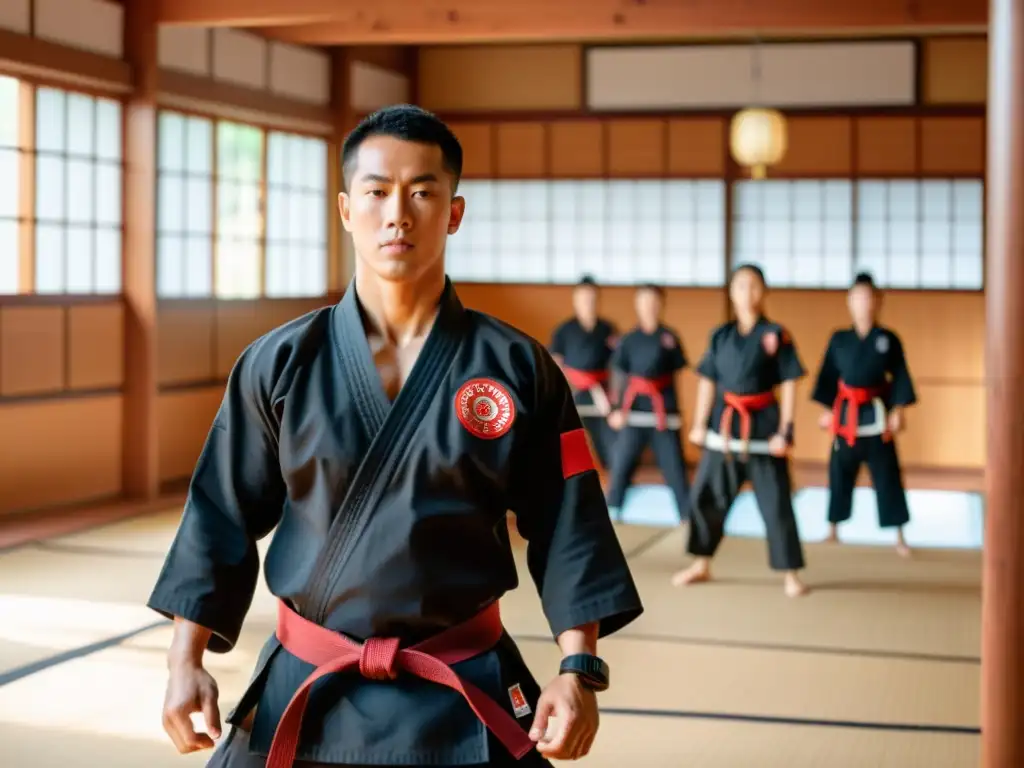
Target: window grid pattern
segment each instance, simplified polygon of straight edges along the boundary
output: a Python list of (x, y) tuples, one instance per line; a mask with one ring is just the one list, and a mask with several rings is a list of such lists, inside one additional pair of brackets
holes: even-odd
[(13, 78), (0, 76), (0, 294), (13, 294), (19, 291), (19, 267), (20, 239), (19, 235), (21, 178), (20, 168), (21, 152), (19, 146), (20, 108), (20, 82)]
[(457, 282), (573, 283), (585, 272), (604, 284), (628, 285), (648, 281), (680, 286), (721, 286), (725, 279), (725, 182), (721, 180), (663, 180), (508, 181), (463, 180), (458, 193), (466, 199), (466, 213), (459, 231), (448, 239), (446, 258), (448, 274)]
[(165, 298), (202, 297), (211, 295), (213, 280), (213, 122), (208, 119), (161, 111), (158, 124), (157, 258), (157, 295)]
[(122, 208), (121, 105), (115, 101), (41, 86), (36, 92), (35, 170), (36, 174), (35, 227), (35, 290), (42, 294), (81, 293), (117, 294), (121, 291)]
[(216, 127), (217, 152), (216, 195), (217, 202), (215, 268), (215, 294), (221, 298), (256, 298), (262, 293), (262, 260), (264, 229), (263, 208), (263, 154), (264, 131), (254, 126), (218, 120)]
[(327, 217), (329, 204), (327, 186), (327, 143), (321, 139), (274, 131), (267, 135), (267, 218), (264, 286), (266, 296), (279, 297), (321, 296), (327, 292)]
[(857, 194), (856, 269), (871, 272), (880, 285), (900, 289), (945, 290), (982, 290), (984, 283), (984, 190), (982, 180), (879, 180), (858, 182)]

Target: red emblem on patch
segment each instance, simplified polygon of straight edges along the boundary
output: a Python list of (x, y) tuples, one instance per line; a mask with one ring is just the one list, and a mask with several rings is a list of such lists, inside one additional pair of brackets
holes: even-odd
[(458, 418), (464, 427), (472, 434), (483, 439), (494, 439), (500, 437), (509, 431), (515, 418), (515, 407), (510, 394), (505, 388), (493, 380), (484, 378), (477, 378), (466, 382), (456, 393), (454, 404)]
[(607, 338), (606, 344), (609, 348), (614, 349), (616, 348), (619, 342), (619, 335), (612, 335)]
[(779, 337), (773, 330), (762, 334), (762, 345), (766, 353), (770, 356), (774, 356), (778, 350), (779, 344)]
[(661, 343), (664, 349), (672, 349), (677, 345), (674, 338), (671, 333), (666, 332), (661, 335)]

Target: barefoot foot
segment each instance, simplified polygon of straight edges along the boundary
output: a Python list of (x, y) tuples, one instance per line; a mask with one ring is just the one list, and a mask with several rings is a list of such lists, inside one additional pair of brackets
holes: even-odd
[(912, 554), (912, 551), (908, 545), (904, 542), (899, 542), (896, 546), (896, 551), (899, 556), (903, 558), (910, 558)]
[(710, 568), (709, 564), (705, 561), (699, 560), (687, 568), (679, 571), (673, 575), (671, 582), (673, 586), (679, 587), (697, 583), (709, 581), (711, 577)]
[(786, 575), (784, 582), (784, 590), (787, 597), (793, 598), (803, 596), (810, 592), (809, 587), (803, 583), (795, 573), (791, 573)]

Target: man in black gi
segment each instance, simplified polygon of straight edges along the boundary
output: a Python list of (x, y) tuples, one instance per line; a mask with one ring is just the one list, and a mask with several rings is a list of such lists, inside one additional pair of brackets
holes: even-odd
[(659, 286), (643, 285), (636, 290), (635, 303), (638, 325), (620, 339), (612, 355), (613, 395), (616, 405), (608, 420), (611, 427), (619, 432), (613, 443), (608, 495), (609, 507), (620, 510), (644, 449), (650, 445), (665, 482), (673, 492), (680, 522), (690, 518), (690, 496), (684, 456), (680, 437), (682, 425), (681, 400), (676, 384), (676, 375), (687, 366), (687, 360), (679, 334), (662, 321), (663, 291)]
[[(607, 667), (596, 655), (596, 640), (627, 625), (643, 608), (612, 525), (570, 387), (543, 345), (489, 316), (463, 308), (444, 270), (445, 240), (459, 228), (466, 200), (455, 195), (462, 165), (462, 149), (447, 125), (416, 107), (398, 105), (370, 115), (347, 137), (343, 150), (344, 188), (338, 207), (356, 251), (355, 276), (340, 303), (301, 316), (256, 340), (238, 358), (192, 479), (181, 523), (148, 605), (175, 620), (163, 725), (181, 753), (209, 747), (220, 731), (216, 684), (203, 667), (203, 652), (224, 653), (234, 648), (260, 573), (257, 542), (276, 529), (264, 566), (267, 585), (278, 600), (277, 630), (264, 646), (249, 686), (227, 721), (232, 727), (209, 763), (220, 768), (350, 765), (539, 766), (588, 754), (599, 722), (594, 693), (607, 685)], [(501, 623), (497, 600), (518, 583), (505, 511), (512, 510), (527, 544), (526, 561), (564, 660), (542, 692)], [(202, 711), (209, 734), (195, 732), (189, 719)]]
[(875, 488), (880, 528), (896, 528), (898, 554), (909, 557), (910, 550), (904, 538), (903, 527), (911, 519), (894, 437), (904, 428), (903, 410), (916, 403), (916, 394), (899, 336), (892, 330), (876, 323), (880, 296), (870, 274), (860, 273), (848, 292), (848, 306), (853, 323), (852, 327), (835, 331), (830, 339), (811, 398), (830, 410), (821, 416), (820, 426), (834, 435), (829, 464), (830, 497), (827, 517), (831, 528), (829, 540), (838, 541), (837, 526), (851, 517), (855, 485), (861, 464), (866, 462)]
[(561, 367), (574, 391), (576, 405), (602, 467), (608, 467), (611, 436), (607, 421), (611, 409), (608, 395), (609, 363), (616, 341), (617, 331), (614, 324), (598, 315), (598, 285), (587, 275), (575, 287), (573, 293), (574, 316), (557, 327), (553, 334), (550, 351)]

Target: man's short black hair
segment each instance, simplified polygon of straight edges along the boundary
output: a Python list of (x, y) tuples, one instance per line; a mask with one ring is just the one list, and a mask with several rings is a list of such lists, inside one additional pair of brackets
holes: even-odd
[(751, 263), (743, 263), (738, 265), (734, 268), (730, 277), (730, 283), (741, 271), (748, 271), (757, 276), (757, 277), (763, 286), (767, 287), (767, 285), (763, 270), (755, 264)]
[(577, 288), (590, 288), (597, 289), (598, 285), (595, 279), (590, 275), (582, 275), (576, 285)]
[(411, 104), (400, 104), (383, 108), (365, 117), (349, 134), (344, 142), (342, 152), (342, 164), (344, 189), (348, 190), (360, 146), (368, 139), (377, 136), (386, 136), (408, 141), (438, 146), (441, 150), (445, 169), (453, 176), (453, 195), (457, 188), (462, 174), (463, 154), (461, 145), (451, 129), (433, 113)]
[(851, 286), (851, 288), (863, 285), (868, 287), (873, 291), (875, 291), (877, 287), (871, 274), (867, 272), (860, 272), (855, 277)]

